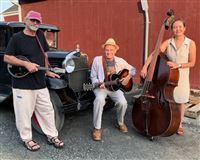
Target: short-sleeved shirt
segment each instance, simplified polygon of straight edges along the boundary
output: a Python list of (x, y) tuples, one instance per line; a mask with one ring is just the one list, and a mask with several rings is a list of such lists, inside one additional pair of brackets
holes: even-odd
[[(21, 31), (17, 33), (13, 35), (13, 36), (9, 42), (5, 54), (9, 55), (18, 56), (25, 56), (31, 62), (35, 63), (43, 67), (45, 66), (45, 62), (44, 55), (35, 36), (31, 36), (27, 35), (22, 31)], [(32, 73), (29, 74), (23, 78), (12, 78), (12, 86), (13, 88), (24, 89), (41, 89), (46, 87), (45, 76), (45, 71), (39, 70), (39, 71)], [(50, 49), (49, 48), (47, 43), (42, 31), (38, 30), (37, 35), (42, 46), (45, 52)]]

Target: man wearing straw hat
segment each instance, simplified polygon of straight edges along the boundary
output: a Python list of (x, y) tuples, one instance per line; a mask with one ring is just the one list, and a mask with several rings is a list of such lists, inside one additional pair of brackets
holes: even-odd
[(91, 71), (91, 76), (92, 84), (100, 84), (99, 87), (94, 89), (94, 93), (96, 97), (94, 101), (93, 116), (93, 123), (94, 127), (92, 131), (92, 134), (93, 140), (100, 141), (102, 136), (102, 128), (101, 130), (102, 116), (103, 110), (105, 103), (105, 99), (108, 95), (115, 103), (116, 108), (117, 106), (117, 122), (116, 126), (121, 132), (126, 133), (128, 132), (128, 129), (124, 122), (124, 117), (126, 112), (127, 106), (127, 102), (124, 96), (124, 93), (120, 90), (115, 91), (111, 91), (104, 83), (110, 75), (117, 73), (124, 69), (128, 69), (129, 70), (129, 74), (126, 78), (121, 80), (121, 83), (125, 85), (130, 79), (130, 78), (134, 76), (136, 72), (136, 69), (125, 61), (125, 60), (116, 56), (115, 55), (118, 50), (119, 50), (119, 46), (118, 46), (113, 38), (109, 38), (102, 46), (104, 53), (102, 56), (96, 56), (93, 61)]

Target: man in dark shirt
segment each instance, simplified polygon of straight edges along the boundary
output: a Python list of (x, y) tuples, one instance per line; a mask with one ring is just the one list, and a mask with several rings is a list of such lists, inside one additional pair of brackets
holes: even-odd
[[(39, 26), (42, 21), (42, 18), (40, 13), (33, 11), (29, 11), (25, 19), (25, 29), (22, 31), (15, 34), (10, 41), (7, 47), (4, 57), (4, 62), (17, 66), (23, 66), (31, 73), (23, 78), (12, 78), (12, 84), (13, 96), (15, 116), (16, 120), (16, 125), (19, 132), (21, 138), (28, 150), (35, 151), (40, 149), (40, 145), (32, 139), (31, 117), (34, 112), (42, 130), (48, 138), (48, 142), (53, 145), (57, 148), (62, 148), (65, 144), (58, 137), (58, 132), (55, 126), (54, 110), (52, 104), (50, 100), (50, 96), (45, 82), (45, 74), (50, 77), (59, 78), (59, 75), (49, 71), (44, 71), (38, 70), (38, 66), (43, 66), (48, 67), (48, 57), (46, 52), (49, 48), (45, 38), (42, 31), (38, 30)], [(30, 62), (22, 60), (17, 57), (23, 56), (30, 60)]]

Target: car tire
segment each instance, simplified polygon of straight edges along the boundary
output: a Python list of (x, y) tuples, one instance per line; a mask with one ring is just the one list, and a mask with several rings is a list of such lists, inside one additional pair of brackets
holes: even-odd
[[(61, 111), (62, 103), (58, 95), (55, 91), (51, 90), (49, 90), (51, 101), (54, 109), (55, 119), (55, 124), (58, 131), (60, 131), (62, 128), (64, 124), (65, 116), (66, 115), (62, 112)], [(43, 131), (42, 131), (37, 119), (35, 115), (36, 114), (33, 114), (32, 119), (32, 125), (35, 130), (41, 134), (44, 134)]]

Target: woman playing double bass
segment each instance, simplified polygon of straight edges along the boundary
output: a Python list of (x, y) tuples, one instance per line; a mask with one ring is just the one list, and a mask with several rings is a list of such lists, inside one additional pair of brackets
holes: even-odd
[[(196, 46), (194, 41), (185, 36), (186, 27), (185, 24), (184, 20), (180, 19), (175, 19), (172, 24), (171, 27), (173, 34), (172, 38), (166, 40), (161, 44), (160, 48), (160, 52), (164, 54), (168, 57), (169, 61), (166, 63), (168, 64), (170, 68), (174, 69), (178, 68), (179, 70), (179, 76), (178, 85), (174, 90), (173, 95), (175, 102), (179, 105), (181, 114), (181, 120), (178, 131), (177, 132), (178, 135), (184, 135), (184, 131), (182, 126), (183, 118), (184, 118), (185, 106), (184, 104), (189, 100), (190, 89), (189, 78), (189, 69), (195, 65), (196, 57)], [(141, 77), (145, 78), (147, 74), (147, 69), (152, 60), (152, 52), (148, 58), (142, 69), (140, 73)]]

